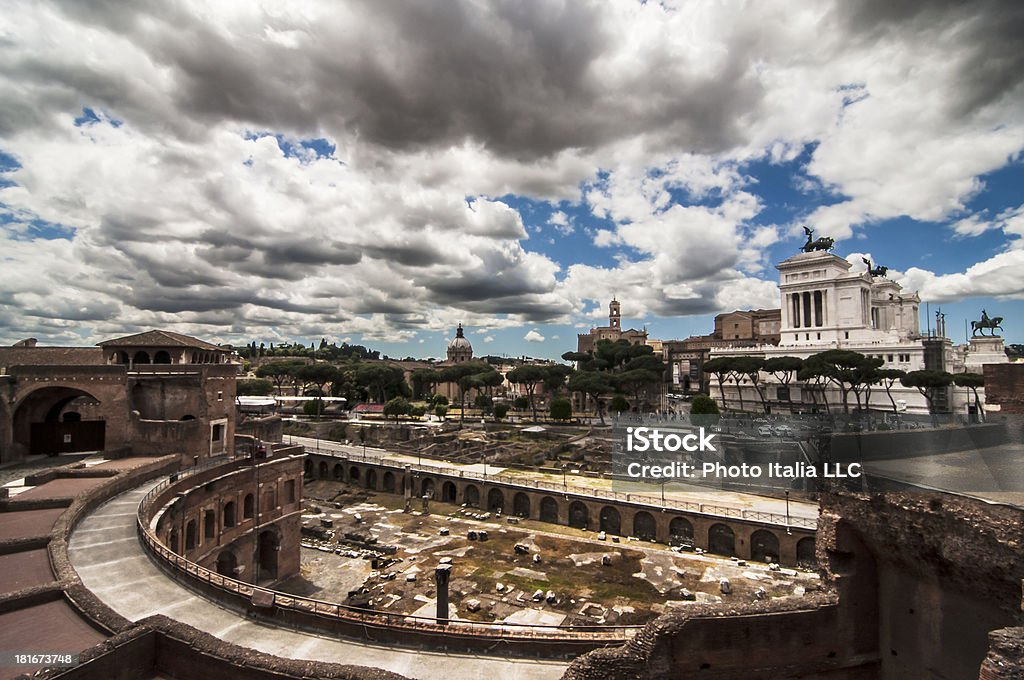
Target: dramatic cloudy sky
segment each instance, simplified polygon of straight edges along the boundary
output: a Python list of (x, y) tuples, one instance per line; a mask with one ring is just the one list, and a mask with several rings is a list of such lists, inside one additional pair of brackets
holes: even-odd
[(803, 223), (839, 240), (836, 252), (860, 264), (861, 253), (889, 267), (892, 276), (944, 311), (953, 335), (983, 307), (1005, 318), (1008, 339), (1024, 341), (1024, 3), (915, 1), (753, 2), (375, 2), (231, 2), (6, 1), (0, 17), (0, 343), (34, 336), (44, 341), (79, 344), (157, 326), (227, 342), (333, 339), (367, 343), (393, 355), (437, 356), (459, 320), (478, 352), (557, 356), (575, 345), (575, 333), (601, 321), (613, 293), (622, 301), (625, 321), (666, 339), (707, 331), (714, 313), (737, 308), (779, 306), (774, 264), (799, 249)]

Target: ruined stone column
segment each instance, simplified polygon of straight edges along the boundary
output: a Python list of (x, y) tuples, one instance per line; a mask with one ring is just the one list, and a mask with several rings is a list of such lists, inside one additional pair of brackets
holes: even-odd
[(412, 504), (413, 482), (410, 464), (404, 465), (403, 484), (404, 508), (404, 512), (408, 513), (412, 512)]
[(436, 567), (435, 573), (437, 596), (436, 618), (440, 624), (447, 624), (449, 617), (449, 597), (448, 589), (451, 572), (451, 564), (444, 564)]

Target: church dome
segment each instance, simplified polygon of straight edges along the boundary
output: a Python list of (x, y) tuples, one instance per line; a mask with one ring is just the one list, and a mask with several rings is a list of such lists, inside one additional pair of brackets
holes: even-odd
[(470, 342), (464, 336), (463, 328), (460, 322), (456, 330), (456, 337), (451, 340), (448, 345), (448, 360), (457, 362), (466, 361), (472, 358), (472, 347)]

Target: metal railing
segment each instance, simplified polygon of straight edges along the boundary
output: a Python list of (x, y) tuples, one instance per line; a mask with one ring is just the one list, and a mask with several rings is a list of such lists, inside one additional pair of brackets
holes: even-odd
[(503, 623), (456, 620), (441, 624), (437, 618), (417, 616), (357, 607), (294, 595), (257, 586), (225, 576), (198, 564), (172, 551), (160, 541), (150, 527), (155, 511), (154, 502), (164, 491), (198, 473), (228, 462), (218, 462), (190, 469), (164, 480), (148, 491), (139, 504), (137, 518), (138, 533), (145, 549), (172, 571), (215, 590), (250, 598), (258, 591), (271, 595), (276, 608), (359, 625), (471, 637), (517, 639), (554, 642), (561, 641), (593, 641), (612, 644), (627, 640), (644, 626), (588, 625), (552, 625), (517, 623)]
[(331, 457), (341, 457), (346, 460), (377, 465), (401, 471), (408, 465), (413, 472), (487, 483), (498, 483), (527, 490), (537, 490), (589, 499), (597, 498), (641, 504), (659, 510), (677, 510), (720, 518), (728, 518), (754, 521), (786, 528), (817, 529), (817, 519), (699, 502), (665, 499), (644, 493), (622, 492), (570, 484), (528, 479), (519, 476), (500, 473), (486, 474), (426, 463), (411, 463), (368, 454), (323, 448), (318, 451), (306, 446), (307, 453)]

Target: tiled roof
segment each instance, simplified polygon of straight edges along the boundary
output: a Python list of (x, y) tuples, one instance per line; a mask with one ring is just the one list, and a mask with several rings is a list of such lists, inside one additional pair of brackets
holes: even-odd
[(79, 365), (104, 365), (102, 350), (90, 347), (0, 347), (0, 366), (10, 367), (15, 366)]
[(229, 351), (224, 348), (193, 337), (165, 330), (153, 330), (97, 343), (102, 347), (187, 347), (213, 351)]

